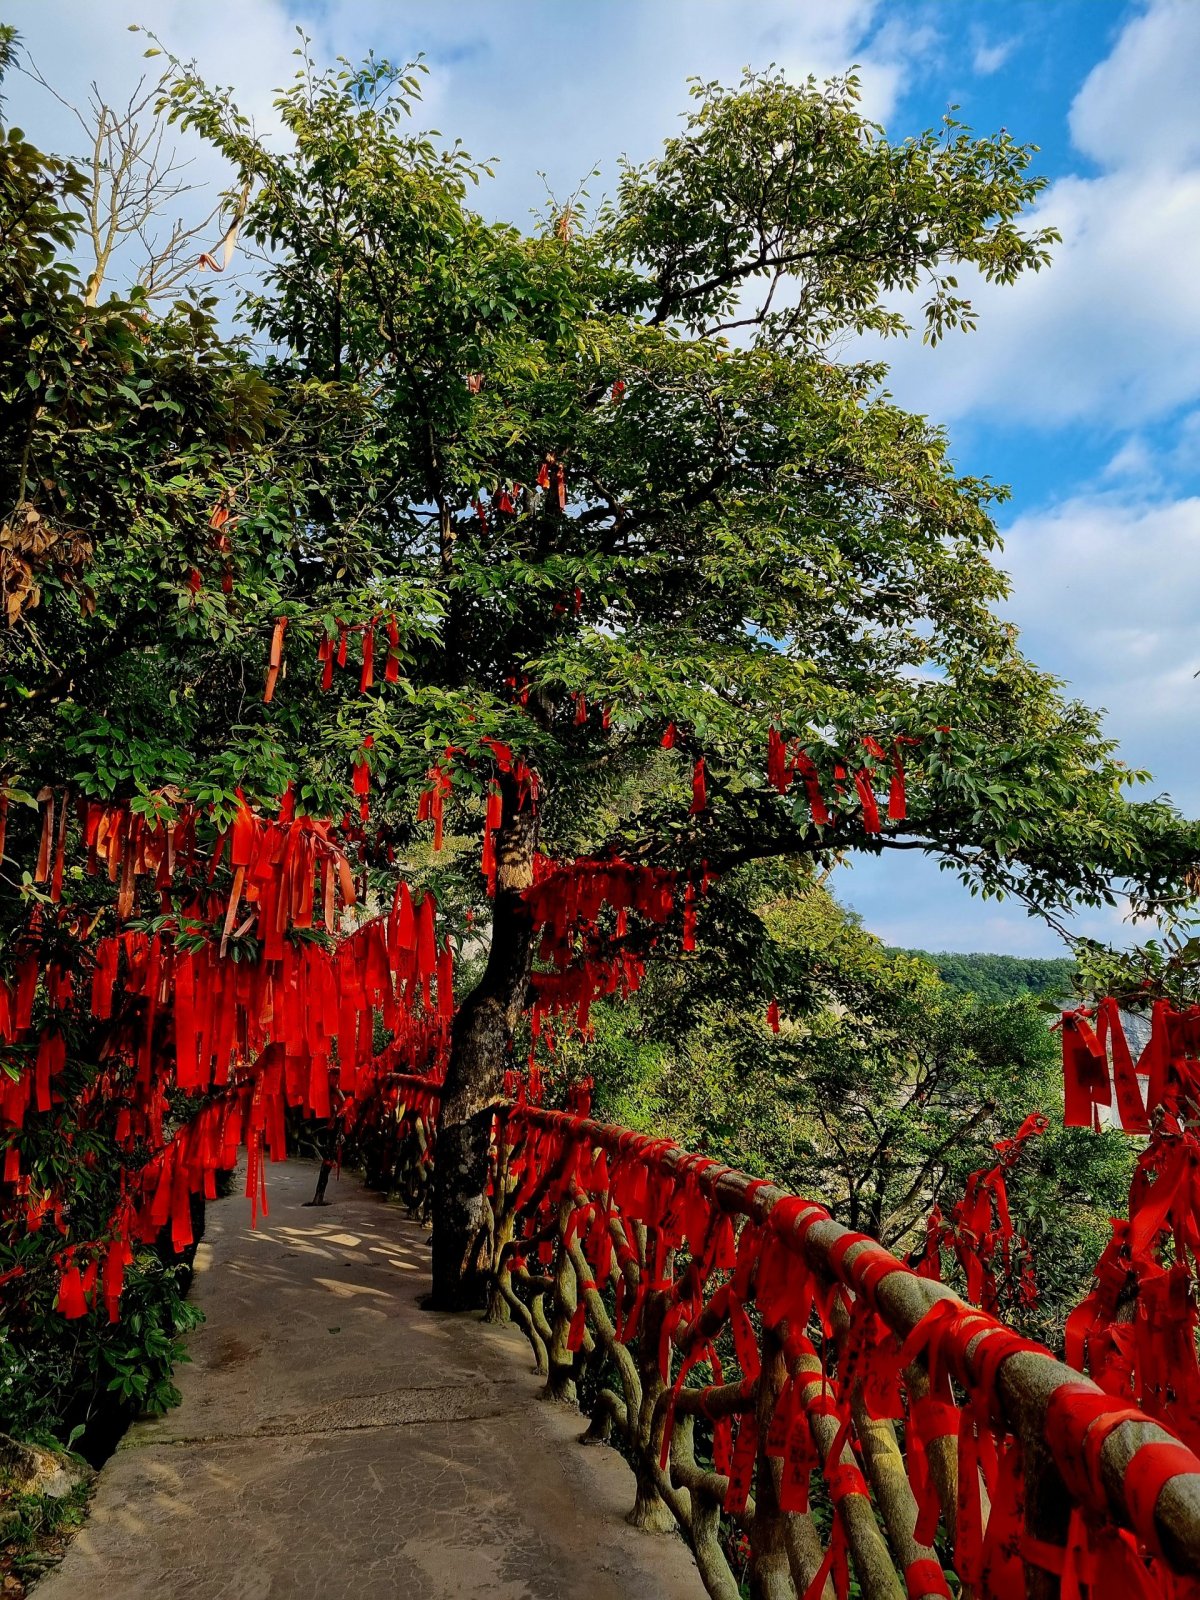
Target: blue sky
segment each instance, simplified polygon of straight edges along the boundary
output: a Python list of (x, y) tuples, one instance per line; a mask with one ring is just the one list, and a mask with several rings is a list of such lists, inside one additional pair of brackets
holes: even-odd
[[(1014, 496), (1000, 514), (1014, 591), (1009, 606), (1031, 656), (1107, 713), (1124, 755), (1192, 815), (1200, 814), (1200, 763), (1195, 736), (1200, 690), (1200, 188), (1200, 2), (1184, 0), (730, 0), (279, 0), (8, 0), (5, 10), (45, 72), (66, 95), (82, 98), (92, 77), (110, 97), (126, 92), (146, 65), (129, 22), (147, 23), (215, 80), (236, 85), (242, 102), (269, 130), (271, 89), (291, 76), (297, 22), (312, 34), (317, 55), (427, 55), (431, 68), (424, 121), (500, 164), (483, 209), (520, 221), (552, 191), (563, 197), (598, 163), (593, 199), (610, 187), (620, 153), (644, 160), (679, 123), (689, 75), (733, 81), (743, 65), (777, 62), (797, 77), (861, 67), (867, 110), (897, 138), (936, 122), (948, 105), (980, 131), (1001, 127), (1042, 147), (1036, 166), (1052, 180), (1037, 210), (1065, 234), (1052, 269), (1011, 289), (979, 288), (980, 331), (927, 350), (914, 340), (885, 347), (896, 399), (947, 424), (958, 465), (1011, 484)], [(983, 906), (931, 863), (906, 856), (862, 863), (840, 874), (840, 893), (890, 942), (935, 948), (1058, 954), (1058, 940), (1012, 904)], [(8, 115), (49, 147), (71, 148), (70, 117), (31, 82), (13, 80)], [(1083, 916), (1079, 925), (1107, 939), (1130, 936), (1117, 914)], [(217, 177), (200, 156), (192, 175)]]

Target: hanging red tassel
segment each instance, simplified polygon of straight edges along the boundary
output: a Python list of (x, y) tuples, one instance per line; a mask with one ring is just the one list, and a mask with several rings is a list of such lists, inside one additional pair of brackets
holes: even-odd
[(69, 813), (67, 794), (64, 792), (60, 809), (51, 880), (51, 901), (57, 904), (61, 902), (64, 873), (66, 836)]
[(387, 623), (388, 651), (385, 669), (385, 681), (391, 683), (397, 682), (400, 676), (399, 665), (399, 631), (396, 619), (393, 614)]
[(438, 850), (442, 849), (444, 837), (443, 815), (444, 797), (452, 790), (452, 779), (450, 773), (437, 764), (427, 773), (433, 787), (422, 793), (418, 802), (417, 821), (433, 821), (434, 829), (433, 849)]
[(263, 698), (264, 703), (271, 703), (282, 665), (283, 653), (283, 641), (288, 621), (287, 617), (280, 617), (277, 621), (273, 632), (266, 683)]
[(828, 825), (831, 819), (821, 793), (818, 770), (806, 751), (799, 749), (794, 759), (794, 767), (800, 772), (805, 788), (813, 821), (816, 826), (823, 827)]
[(1111, 1103), (1111, 1088), (1106, 1055), (1082, 1008), (1062, 1015), (1061, 1036), (1064, 1071), (1064, 1122), (1066, 1126), (1098, 1127), (1097, 1105)]
[(881, 827), (880, 816), (876, 799), (871, 786), (869, 769), (861, 768), (854, 773), (854, 781), (859, 797), (862, 810), (865, 831), (871, 834), (879, 834)]
[(364, 627), (362, 646), (362, 664), (359, 689), (361, 694), (368, 691), (374, 686), (374, 638), (375, 620), (373, 619)]
[(1109, 996), (1100, 1002), (1097, 1021), (1097, 1037), (1102, 1049), (1111, 1044), (1113, 1075), (1117, 1105), (1122, 1127), (1125, 1132), (1144, 1135), (1151, 1132), (1151, 1124), (1144, 1105), (1135, 1067), (1125, 1033), (1117, 1001)]
[(786, 794), (793, 778), (793, 770), (787, 759), (785, 742), (773, 724), (768, 731), (767, 780), (781, 795)]
[(34, 877), (35, 883), (44, 883), (49, 879), (50, 871), (55, 809), (53, 790), (47, 786), (38, 791), (37, 799), (42, 812), (42, 823), (39, 848)]
[(74, 1261), (74, 1253), (72, 1249), (66, 1253), (64, 1264), (61, 1271), (57, 1307), (60, 1314), (66, 1318), (73, 1319), (83, 1317), (88, 1310), (80, 1272)]
[(320, 682), (320, 686), (323, 691), (329, 691), (332, 682), (334, 647), (332, 637), (325, 633), (318, 647), (317, 658), (323, 669)]
[(666, 749), (674, 748), (676, 744), (676, 727), (673, 721), (668, 723), (660, 742), (661, 748)]
[(890, 782), (887, 812), (888, 819), (892, 821), (904, 821), (907, 815), (905, 777), (904, 768), (898, 751), (894, 758), (893, 770)]
[(580, 1297), (572, 1314), (568, 1329), (567, 1345), (568, 1351), (574, 1353), (581, 1349), (584, 1341), (586, 1322), (586, 1301), (583, 1293), (585, 1289), (595, 1289), (595, 1283), (580, 1284)]
[(501, 825), (503, 810), (502, 794), (498, 787), (492, 786), (487, 798), (481, 868), (487, 880), (489, 895), (494, 896), (496, 887), (497, 862), (494, 845), (495, 832)]
[(576, 726), (581, 726), (586, 724), (588, 714), (586, 696), (582, 692), (577, 694), (575, 698), (576, 708), (574, 721)]
[(741, 1515), (746, 1509), (754, 1468), (759, 1438), (758, 1422), (752, 1412), (742, 1417), (739, 1424), (737, 1438), (730, 1467), (728, 1487), (722, 1509), (730, 1515)]
[(550, 471), (548, 463), (544, 461), (540, 466), (537, 474), (536, 481), (537, 487), (544, 490), (548, 488), (550, 483)]
[[(365, 753), (353, 768), (353, 792), (360, 797), (360, 820), (366, 820), (369, 815), (369, 805), (367, 797), (369, 793), (370, 779), (370, 769)], [(369, 734), (363, 738), (362, 752), (369, 751), (373, 746), (373, 736)]]
[(693, 773), (692, 788), (692, 799), (688, 814), (694, 815), (698, 814), (706, 808), (707, 800), (705, 761), (703, 757), (699, 757), (696, 762)]
[(395, 895), (389, 930), (389, 943), (396, 952), (407, 952), (415, 950), (415, 918), (410, 890), (406, 882), (401, 881)]
[(689, 879), (684, 890), (682, 948), (686, 952), (693, 952), (697, 946), (695, 937), (697, 920), (694, 884)]
[(907, 816), (907, 806), (905, 772), (900, 748), (905, 744), (916, 745), (921, 741), (910, 736), (900, 735), (893, 741), (892, 758), (892, 775), (889, 789), (888, 818), (894, 821), (905, 821)]
[(426, 1010), (432, 1010), (431, 995), (431, 981), (434, 975), (437, 961), (436, 940), (436, 902), (432, 894), (427, 892), (416, 910), (416, 922), (415, 935), (417, 976), (423, 990)]
[(119, 1303), (123, 1285), (124, 1272), (133, 1260), (133, 1252), (126, 1238), (117, 1238), (110, 1244), (105, 1255), (102, 1273), (102, 1293), (107, 1307), (110, 1324), (119, 1321)]
[(767, 1022), (772, 1032), (778, 1036), (780, 1030), (780, 1013), (778, 1001), (772, 997), (767, 1010)]
[(53, 1079), (62, 1071), (66, 1060), (66, 1041), (62, 1034), (44, 1029), (40, 1034), (35, 1067), (35, 1084), (34, 1088), (35, 1108), (38, 1112), (48, 1112), (52, 1106), (51, 1084)]

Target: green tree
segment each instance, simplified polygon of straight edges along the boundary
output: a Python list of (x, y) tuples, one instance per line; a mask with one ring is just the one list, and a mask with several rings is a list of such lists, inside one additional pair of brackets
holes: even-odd
[[(656, 966), (637, 997), (596, 1007), (593, 1040), (566, 1044), (559, 1069), (567, 1078), (594, 1073), (596, 1115), (676, 1138), (682, 1144), (819, 1200), (841, 1220), (899, 1252), (922, 1252), (926, 1221), (936, 1205), (949, 1214), (973, 1174), (997, 1163), (996, 1142), (1012, 1137), (1031, 1111), (1048, 1116), (1048, 1131), (1028, 1143), (1007, 1182), (1015, 1225), (1031, 1242), (1039, 1287), (1039, 1305), (1031, 1310), (1014, 1298), (1004, 1312), (1040, 1337), (1058, 1341), (1064, 1316), (1080, 1299), (1127, 1192), (1136, 1152), (1121, 1132), (1063, 1129), (1060, 1051), (1045, 1014), (1028, 996), (989, 1002), (953, 991), (920, 956), (888, 950), (805, 874), (758, 868), (737, 871), (710, 899), (706, 945), (689, 960)], [(771, 998), (780, 1008), (778, 1035), (767, 1024)]]
[(960, 993), (975, 995), (984, 1000), (999, 1000), (1026, 995), (1042, 997), (1051, 1002), (1065, 1002), (1073, 993), (1079, 963), (1070, 958), (1035, 958), (983, 953), (927, 952), (915, 950), (896, 952), (925, 958), (936, 970), (943, 981)]
[[(420, 75), (371, 58), (362, 68), (302, 69), (276, 103), (290, 139), (279, 153), (259, 142), (232, 99), (177, 62), (165, 109), (229, 158), (231, 205), (262, 268), (239, 313), (253, 344), (220, 345), (203, 300), (152, 320), (118, 302), (86, 309), (64, 264), (66, 191), (5, 261), (6, 502), (18, 537), (35, 513), (88, 539), (72, 563), (40, 566), (41, 612), (25, 607), (4, 645), (10, 691), (3, 768), (32, 793), (65, 761), (84, 791), (161, 803), (163, 786), (224, 805), (237, 785), (266, 802), (293, 780), (300, 806), (336, 817), (354, 805), (353, 766), (369, 764), (372, 836), (408, 851), (432, 763), (452, 774), (451, 829), (479, 829), (490, 784), (501, 792), (496, 899), (458, 898), (488, 929), (487, 963), (456, 1017), (436, 1168), (435, 1294), (450, 1306), (475, 1295), (490, 1110), (526, 1003), (535, 932), (526, 898), (537, 853), (616, 852), (696, 876), (772, 856), (827, 861), (843, 850), (919, 849), (938, 856), (981, 893), (1018, 893), (1045, 913), (1111, 899), (1122, 880), (1144, 904), (1177, 894), (1196, 835), (1165, 803), (1127, 799), (1128, 773), (1091, 713), (1025, 660), (992, 608), (1005, 592), (991, 510), (1003, 491), (954, 471), (942, 431), (890, 402), (881, 365), (836, 359), (836, 342), (854, 331), (904, 332), (893, 293), (923, 290), (926, 338), (973, 320), (954, 278), (961, 262), (1002, 283), (1045, 264), (1052, 235), (1018, 225), (1043, 183), (1008, 134), (979, 139), (957, 124), (896, 144), (860, 116), (854, 79), (793, 85), (777, 74), (748, 74), (736, 90), (698, 84), (689, 125), (591, 217), (556, 207), (532, 233), (480, 220), (466, 197), (487, 169), (407, 127)], [(319, 638), (393, 618), (397, 675), (364, 693), (317, 690)], [(818, 823), (799, 783), (781, 795), (763, 770), (770, 728), (804, 744), (834, 816)], [(908, 815), (873, 826), (867, 736), (886, 752), (907, 738)], [(265, 706), (256, 687), (277, 617), (287, 617), (288, 680)], [(537, 771), (537, 806), (491, 741)], [(227, 549), (212, 550), (212, 507), (233, 509)], [(688, 810), (699, 758), (707, 764), (707, 804)], [(363, 862), (381, 888), (391, 874), (372, 845)]]

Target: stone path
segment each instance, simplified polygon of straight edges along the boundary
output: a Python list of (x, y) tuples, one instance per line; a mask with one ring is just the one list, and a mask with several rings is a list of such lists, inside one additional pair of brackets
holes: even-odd
[(166, 1417), (136, 1424), (102, 1473), (89, 1521), (59, 1567), (38, 1585), (35, 1600), (389, 1600), (488, 1597), (506, 1600), (701, 1600), (701, 1582), (682, 1540), (632, 1530), (622, 1520), (632, 1501), (632, 1475), (614, 1450), (579, 1444), (579, 1414), (541, 1400), (527, 1345), (516, 1330), (425, 1312), (417, 1304), (428, 1285), (426, 1233), (346, 1175), (331, 1184), (327, 1209), (303, 1208), (314, 1187), (314, 1166), (291, 1163), (269, 1170), (270, 1217), (251, 1230), (248, 1202), (239, 1196), (210, 1205), (193, 1293), (208, 1320), (190, 1339), (191, 1362), (178, 1373), (184, 1403)]

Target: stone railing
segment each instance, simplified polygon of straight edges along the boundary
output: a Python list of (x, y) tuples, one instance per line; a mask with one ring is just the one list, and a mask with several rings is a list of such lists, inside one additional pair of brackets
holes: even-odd
[[(528, 1339), (550, 1398), (581, 1404), (591, 1417), (586, 1438), (615, 1442), (637, 1477), (631, 1521), (648, 1529), (677, 1528), (689, 1543), (710, 1596), (733, 1600), (746, 1591), (763, 1600), (833, 1600), (852, 1578), (866, 1600), (944, 1595), (1047, 1596), (1069, 1593), (1183, 1596), (1200, 1576), (1200, 1462), (1172, 1433), (933, 1281), (920, 1277), (872, 1240), (838, 1225), (822, 1207), (674, 1146), (576, 1115), (521, 1105), (497, 1113), (492, 1186), (492, 1298), (489, 1317), (515, 1321)], [(428, 1144), (436, 1109), (436, 1088), (423, 1080), (399, 1079), (401, 1124)]]

